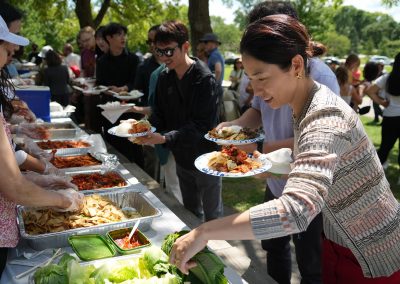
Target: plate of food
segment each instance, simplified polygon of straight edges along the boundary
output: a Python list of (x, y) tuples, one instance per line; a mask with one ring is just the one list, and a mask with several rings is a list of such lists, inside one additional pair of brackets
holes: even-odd
[(224, 177), (234, 177), (234, 178), (251, 176), (259, 174), (269, 170), (272, 166), (271, 162), (267, 159), (262, 160), (255, 158), (250, 154), (248, 154), (244, 151), (239, 149), (233, 145), (223, 146), (222, 150), (204, 154), (197, 158), (194, 163), (196, 168), (202, 172), (210, 175)]
[(138, 137), (145, 136), (150, 132), (155, 132), (156, 128), (152, 127), (148, 120), (143, 119), (141, 120), (129, 119), (127, 120), (121, 120), (120, 124), (109, 129), (108, 128), (108, 133), (116, 136), (128, 138), (129, 137)]
[(129, 92), (124, 91), (114, 94), (113, 96), (118, 99), (123, 100), (134, 100), (139, 98), (143, 96), (144, 94), (141, 92), (137, 90), (133, 90)]
[(113, 110), (128, 109), (135, 105), (134, 103), (130, 103), (122, 104), (118, 101), (114, 101), (116, 102), (107, 102), (106, 104), (102, 104), (96, 105), (99, 107), (103, 109), (104, 110)]
[(215, 128), (208, 132), (204, 137), (208, 140), (216, 143), (222, 145), (241, 145), (254, 143), (260, 141), (264, 139), (264, 135), (257, 130), (250, 129), (250, 128), (243, 127), (236, 125), (231, 126), (223, 127), (217, 130)]

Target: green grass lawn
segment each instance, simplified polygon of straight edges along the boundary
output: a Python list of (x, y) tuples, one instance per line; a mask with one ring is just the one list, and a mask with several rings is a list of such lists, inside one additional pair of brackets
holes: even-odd
[[(265, 180), (249, 177), (245, 178), (223, 178), (223, 199), (225, 206), (231, 207), (239, 211), (243, 211), (262, 202), (264, 196), (265, 186)], [(393, 192), (397, 199), (400, 199), (400, 185), (396, 184), (400, 174), (400, 170), (397, 161), (399, 146), (397, 142), (390, 154), (389, 158), (390, 164), (386, 172), (386, 176), (391, 186)], [(374, 144), (376, 148), (379, 148), (381, 137), (381, 126), (371, 123), (372, 119), (371, 117), (360, 116), (368, 135)]]

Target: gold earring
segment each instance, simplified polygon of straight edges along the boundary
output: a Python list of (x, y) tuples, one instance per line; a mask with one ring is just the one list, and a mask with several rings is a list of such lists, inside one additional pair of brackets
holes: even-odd
[(303, 78), (301, 74), (299, 72), (296, 76), (297, 79), (302, 79)]

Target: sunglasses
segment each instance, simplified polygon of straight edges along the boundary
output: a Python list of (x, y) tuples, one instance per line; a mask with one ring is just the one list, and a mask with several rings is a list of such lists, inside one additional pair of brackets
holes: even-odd
[(162, 49), (156, 48), (155, 51), (156, 55), (160, 57), (164, 56), (168, 57), (172, 57), (174, 54), (175, 49), (179, 47), (180, 46), (176, 46), (173, 48), (168, 48)]

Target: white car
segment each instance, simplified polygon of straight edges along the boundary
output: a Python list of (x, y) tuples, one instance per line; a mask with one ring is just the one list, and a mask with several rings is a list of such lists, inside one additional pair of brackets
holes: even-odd
[(376, 55), (372, 56), (369, 60), (371, 62), (381, 63), (385, 65), (391, 65), (393, 61), (393, 60), (387, 57), (388, 56), (383, 56)]

